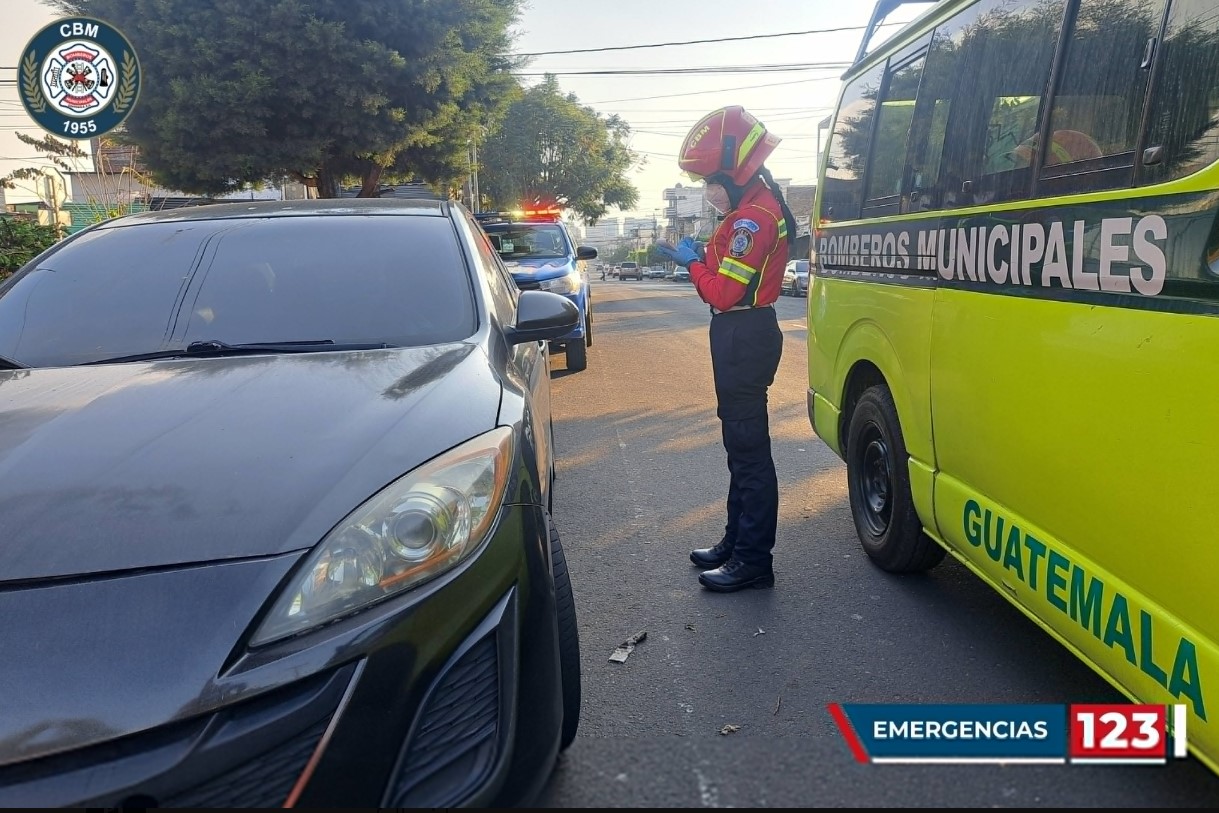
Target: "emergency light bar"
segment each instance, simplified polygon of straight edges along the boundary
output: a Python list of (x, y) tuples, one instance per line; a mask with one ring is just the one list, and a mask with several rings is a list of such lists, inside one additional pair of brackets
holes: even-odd
[(481, 212), (475, 215), (476, 220), (483, 222), (506, 222), (515, 221), (558, 222), (563, 211), (560, 207), (551, 206), (547, 207), (534, 207), (509, 211)]

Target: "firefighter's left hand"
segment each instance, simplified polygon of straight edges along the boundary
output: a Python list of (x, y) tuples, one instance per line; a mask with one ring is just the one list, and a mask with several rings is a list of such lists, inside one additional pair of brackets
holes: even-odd
[(688, 268), (690, 264), (700, 259), (696, 241), (690, 237), (684, 237), (675, 247), (665, 243), (657, 243), (657, 251), (681, 266)]

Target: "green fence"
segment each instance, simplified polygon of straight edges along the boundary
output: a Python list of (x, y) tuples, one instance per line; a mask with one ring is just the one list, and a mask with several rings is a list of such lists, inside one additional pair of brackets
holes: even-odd
[[(102, 217), (104, 209), (97, 204), (81, 203), (64, 203), (63, 210), (71, 213), (71, 224), (65, 229), (69, 235), (80, 231), (90, 225), (106, 218)], [(130, 207), (130, 213), (149, 211), (149, 206), (144, 203), (133, 203)]]

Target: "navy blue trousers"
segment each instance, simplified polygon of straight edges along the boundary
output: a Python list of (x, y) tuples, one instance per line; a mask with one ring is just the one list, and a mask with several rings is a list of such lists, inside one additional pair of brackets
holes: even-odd
[(745, 564), (770, 566), (776, 537), (779, 500), (777, 475), (772, 455), (768, 416), (768, 388), (772, 384), (781, 358), (783, 339), (774, 308), (766, 307), (711, 315), (710, 344), (717, 404), (730, 479), (724, 540), (733, 544), (733, 557)]

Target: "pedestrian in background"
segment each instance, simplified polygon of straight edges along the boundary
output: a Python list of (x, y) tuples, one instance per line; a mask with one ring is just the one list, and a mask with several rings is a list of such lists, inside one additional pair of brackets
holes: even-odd
[(700, 297), (711, 307), (710, 346), (717, 405), (730, 476), (725, 534), (715, 546), (694, 550), (689, 558), (702, 569), (698, 581), (711, 591), (730, 592), (749, 587), (773, 587), (773, 554), (778, 520), (778, 485), (769, 431), (767, 394), (780, 362), (783, 339), (773, 304), (780, 295), (783, 274), (798, 225), (764, 162), (781, 141), (742, 107), (732, 106), (713, 111), (698, 122), (686, 136), (679, 153), (679, 166), (693, 181), (704, 180), (708, 200), (725, 215), (705, 249), (705, 258), (694, 238), (686, 237), (676, 246), (660, 243), (657, 250), (688, 270)]

